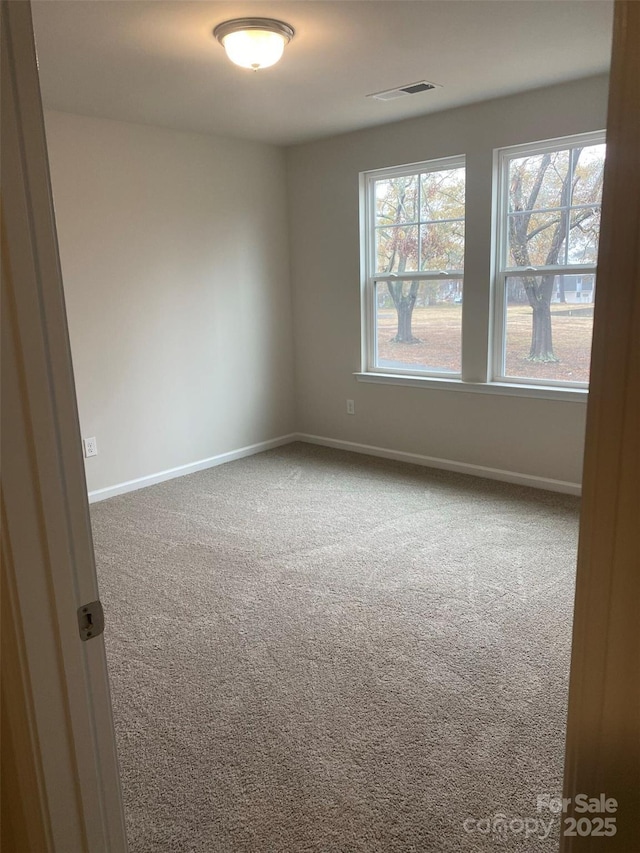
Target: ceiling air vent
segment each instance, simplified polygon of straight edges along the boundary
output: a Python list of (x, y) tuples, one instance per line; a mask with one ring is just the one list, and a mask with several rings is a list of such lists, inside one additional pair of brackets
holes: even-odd
[(427, 81), (419, 81), (407, 85), (367, 95), (367, 97), (385, 101), (391, 100), (432, 90), (439, 87), (438, 85)]

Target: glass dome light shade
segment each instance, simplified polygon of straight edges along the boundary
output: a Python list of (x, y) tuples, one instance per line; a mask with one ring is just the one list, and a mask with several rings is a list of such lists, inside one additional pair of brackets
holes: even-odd
[(238, 19), (220, 24), (214, 29), (214, 35), (224, 47), (229, 59), (239, 66), (255, 70), (272, 66), (281, 58), (285, 46), (295, 33), (290, 26), (279, 21), (268, 19)]
[(231, 33), (223, 38), (222, 43), (230, 60), (241, 67), (251, 68), (256, 70), (274, 65), (282, 56), (285, 44), (284, 38), (279, 34), (261, 30), (248, 30)]

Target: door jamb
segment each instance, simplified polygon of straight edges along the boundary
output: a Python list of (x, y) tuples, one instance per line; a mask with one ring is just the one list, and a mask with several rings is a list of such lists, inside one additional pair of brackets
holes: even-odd
[[(16, 800), (23, 810), (13, 809), (10, 831), (14, 838), (38, 838), (37, 850), (126, 853), (126, 840), (103, 636), (83, 642), (78, 633), (77, 607), (98, 598), (98, 593), (72, 367), (49, 174), (47, 152), (29, 0), (2, 0), (2, 375), (3, 385), (2, 440), (3, 590), (6, 594), (3, 633), (16, 655), (3, 670), (2, 697), (16, 780)], [(4, 779), (10, 767), (3, 765)]]

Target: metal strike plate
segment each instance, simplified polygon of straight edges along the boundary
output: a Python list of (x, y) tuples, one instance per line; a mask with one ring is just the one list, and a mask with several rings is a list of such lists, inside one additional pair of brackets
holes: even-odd
[(85, 641), (101, 634), (104, 629), (104, 614), (101, 602), (98, 600), (79, 607), (77, 611), (79, 632), (81, 640)]

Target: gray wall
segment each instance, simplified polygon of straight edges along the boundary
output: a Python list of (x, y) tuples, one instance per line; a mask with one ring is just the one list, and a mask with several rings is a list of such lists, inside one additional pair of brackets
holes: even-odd
[(99, 456), (86, 460), (88, 489), (99, 489), (197, 461), (291, 432), (294, 428), (290, 284), (288, 270), (285, 153), (276, 147), (47, 111), (46, 126), (82, 434), (97, 437)]
[[(586, 405), (581, 403), (396, 386), (358, 383), (352, 374), (360, 369), (359, 172), (459, 154), (467, 157), (467, 242), (464, 314), (479, 319), (465, 339), (465, 346), (482, 354), (486, 349), (491, 271), (492, 160), (494, 148), (601, 129), (605, 126), (608, 80), (604, 75), (293, 147), (288, 149), (289, 219), (294, 316), (297, 424), (301, 432), (575, 483), (580, 482)], [(346, 415), (346, 398), (355, 399), (356, 416)]]

